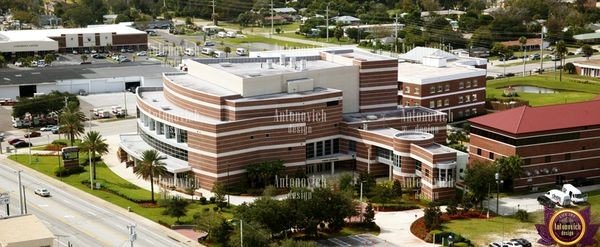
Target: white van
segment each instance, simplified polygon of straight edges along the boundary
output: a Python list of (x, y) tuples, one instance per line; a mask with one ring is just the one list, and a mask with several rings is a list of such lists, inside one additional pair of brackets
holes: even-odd
[(236, 50), (236, 54), (239, 56), (244, 56), (248, 55), (246, 49), (244, 48), (237, 48)]
[(214, 49), (213, 48), (209, 48), (206, 47), (202, 48), (201, 53), (206, 55), (210, 55), (213, 51), (214, 53)]
[(569, 196), (571, 201), (575, 203), (583, 203), (587, 201), (587, 194), (582, 193), (581, 191), (574, 186), (570, 184), (564, 184), (561, 191)]
[(217, 36), (220, 38), (226, 38), (227, 36), (226, 32), (221, 31), (217, 33)]
[(549, 198), (558, 205), (564, 207), (569, 206), (571, 205), (571, 201), (569, 195), (566, 194), (559, 190), (554, 189), (549, 191), (544, 195)]
[(195, 54), (195, 53), (194, 49), (190, 48), (186, 48), (184, 54), (188, 56), (194, 56)]
[(110, 112), (111, 111), (104, 111), (100, 112), (98, 117), (101, 118), (111, 118), (112, 116)]
[(214, 50), (213, 56), (216, 58), (226, 58), (227, 54), (223, 51), (217, 50), (215, 52)]
[(236, 32), (232, 31), (228, 31), (226, 34), (227, 37), (230, 38), (236, 38)]

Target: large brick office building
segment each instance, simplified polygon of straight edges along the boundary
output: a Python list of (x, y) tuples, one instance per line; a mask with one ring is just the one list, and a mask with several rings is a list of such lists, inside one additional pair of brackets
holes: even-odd
[(438, 49), (422, 47), (417, 47), (404, 54), (400, 55), (400, 59), (405, 60), (398, 64), (399, 104), (408, 106), (415, 105), (437, 110), (447, 113), (450, 122), (485, 113), (486, 59), (465, 57), (461, 57)]
[(514, 185), (516, 190), (535, 190), (540, 186), (573, 182), (579, 179), (595, 179), (600, 178), (600, 100), (586, 102), (536, 107), (524, 106), (475, 118), (469, 120), (471, 127), (469, 154), (469, 160), (486, 160), (491, 161), (504, 156), (519, 155), (524, 161), (524, 175), (516, 179)]
[(236, 183), (244, 176), (248, 165), (274, 160), (283, 160), (288, 175), (300, 172), (308, 174), (331, 173), (342, 170), (354, 170), (401, 180), (404, 184), (420, 186), (422, 194), (429, 199), (453, 198), (456, 168), (462, 160), (457, 152), (438, 143), (445, 143), (447, 117), (445, 113), (417, 106), (399, 106), (397, 98), (397, 60), (352, 49), (332, 49), (310, 54), (300, 54), (293, 51), (254, 57), (222, 59), (195, 59), (185, 61), (188, 73), (164, 73), (164, 86), (160, 88), (139, 87), (137, 96), (138, 118), (138, 133), (121, 135), (121, 148), (126, 155), (125, 159), (135, 162), (144, 150), (156, 149), (165, 155), (166, 168), (175, 177), (189, 174), (198, 180), (201, 188), (210, 189), (215, 182)]

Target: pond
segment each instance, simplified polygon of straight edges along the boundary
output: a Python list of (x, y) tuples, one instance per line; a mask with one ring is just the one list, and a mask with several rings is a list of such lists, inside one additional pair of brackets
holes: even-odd
[[(526, 93), (545, 94), (559, 93), (558, 92), (558, 90), (554, 90), (552, 89), (534, 86), (512, 86), (511, 88), (515, 91), (513, 92), (522, 93), (520, 92)], [(510, 87), (504, 87), (506, 88), (501, 88), (505, 90), (506, 90)]]

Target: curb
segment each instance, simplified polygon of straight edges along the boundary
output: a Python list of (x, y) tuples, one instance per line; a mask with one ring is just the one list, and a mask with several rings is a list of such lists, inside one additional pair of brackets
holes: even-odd
[(132, 218), (138, 222), (142, 222), (147, 227), (155, 230), (159, 230), (166, 233), (166, 236), (179, 242), (187, 246), (205, 246), (192, 240), (173, 230), (163, 226), (153, 221), (135, 213), (130, 212), (125, 209), (80, 190), (60, 181), (19, 163), (15, 161), (11, 160), (4, 156), (0, 160), (5, 162), (6, 165), (12, 168), (24, 170), (30, 174), (42, 180), (66, 191), (73, 194), (77, 194), (78, 197), (85, 200), (110, 209), (117, 212), (123, 216)]

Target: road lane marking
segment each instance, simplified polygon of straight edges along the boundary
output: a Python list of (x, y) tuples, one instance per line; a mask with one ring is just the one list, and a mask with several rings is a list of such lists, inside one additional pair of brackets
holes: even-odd
[(93, 216), (97, 216), (98, 215), (90, 211), (88, 211), (89, 214)]

